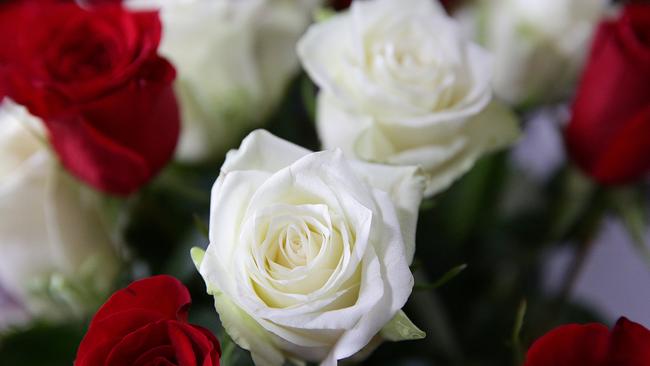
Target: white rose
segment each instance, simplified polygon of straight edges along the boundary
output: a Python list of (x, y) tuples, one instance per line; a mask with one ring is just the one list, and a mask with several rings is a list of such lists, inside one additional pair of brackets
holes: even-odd
[(395, 334), (395, 328), (406, 329), (413, 326), (400, 310), (412, 292), (413, 280), (409, 267), (415, 250), (415, 229), (424, 183), (415, 167), (392, 167), (347, 160), (340, 151), (311, 152), (260, 130), (249, 134), (238, 150), (229, 153), (212, 191), (210, 226), (210, 244), (203, 258), (194, 250), (193, 255), (210, 293), (214, 294), (216, 307), (225, 329), (241, 347), (250, 350), (256, 365), (282, 365), (285, 359), (320, 362), (324, 365), (335, 365), (337, 360), (354, 355), (370, 342), (392, 318), (402, 327), (384, 328), (384, 338), (396, 340), (423, 335), (416, 327), (413, 334)]
[(512, 141), (517, 134), (517, 124), (509, 113), (491, 101), (491, 65), (489, 55), (477, 45), (465, 41), (455, 21), (448, 16), (435, 0), (375, 0), (354, 2), (350, 10), (311, 27), (298, 45), (298, 53), (306, 70), (321, 90), (318, 100), (317, 128), (325, 149), (339, 147), (347, 154), (367, 160), (399, 165), (420, 165), (429, 176), (426, 194), (431, 195), (447, 187), (457, 178), (472, 167), (475, 161), (486, 152), (503, 146)]
[(47, 149), (40, 120), (28, 113), (26, 109), (6, 100), (0, 107), (0, 283), (8, 307), (0, 306), (0, 329), (38, 316), (53, 319), (90, 310), (104, 299), (118, 271), (119, 261), (111, 239), (102, 219), (96, 196), (63, 171)]
[(512, 104), (524, 106), (534, 104), (554, 101), (561, 98), (569, 97), (581, 69), (595, 26), (605, 11), (608, 0), (481, 0), (471, 12), (463, 17), (476, 23), (477, 36), (494, 55), (494, 88), (498, 96)]
[(164, 33), (159, 51), (174, 64), (178, 72), (176, 90), (180, 100), (183, 125), (177, 155), (180, 160), (194, 162), (214, 157), (236, 146), (247, 132), (259, 126), (269, 115), (281, 100), (290, 79), (300, 69), (295, 49), (296, 43), (311, 21), (311, 14), (321, 0), (128, 0), (131, 7), (160, 7)]

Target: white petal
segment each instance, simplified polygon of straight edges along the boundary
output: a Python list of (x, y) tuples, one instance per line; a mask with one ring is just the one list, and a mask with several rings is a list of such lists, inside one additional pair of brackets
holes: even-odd
[(392, 166), (359, 162), (354, 161), (353, 166), (360, 176), (370, 184), (377, 189), (387, 193), (391, 199), (396, 210), (402, 235), (406, 248), (406, 256), (409, 264), (412, 262), (415, 251), (415, 243), (416, 229), (419, 211), (419, 207), (422, 200), (426, 183), (426, 179), (422, 172), (416, 167), (412, 166)]
[[(373, 128), (373, 121), (372, 117), (361, 115), (353, 115), (340, 105), (336, 98), (326, 92), (322, 92), (318, 94), (317, 107), (317, 116), (316, 121), (318, 134), (324, 149), (332, 150), (339, 147), (348, 157), (357, 157), (356, 147), (359, 136), (365, 131)], [(390, 149), (386, 154), (393, 153)]]
[(30, 114), (25, 107), (16, 104), (9, 99), (5, 98), (0, 105), (0, 144), (2, 151), (0, 155), (0, 179), (16, 174), (16, 170), (32, 156), (45, 148), (44, 133), (44, 129), (41, 120)]
[(234, 253), (238, 250), (241, 221), (251, 197), (255, 191), (268, 177), (268, 173), (257, 171), (233, 171), (235, 172), (224, 173), (218, 178), (212, 190), (209, 236), (210, 243), (200, 269), (201, 274), (206, 282), (231, 296), (234, 292), (233, 274), (232, 270)]
[(344, 97), (346, 92), (344, 89), (338, 87), (335, 78), (336, 76), (333, 69), (337, 67), (339, 63), (344, 62), (343, 55), (347, 49), (355, 49), (347, 34), (351, 30), (347, 21), (347, 15), (338, 15), (326, 21), (312, 25), (303, 36), (297, 44), (297, 51), (304, 69), (321, 89), (329, 93), (333, 93), (339, 97)]
[(77, 271), (86, 263), (93, 259), (94, 267), (94, 289), (102, 293), (110, 290), (114, 277), (118, 272), (120, 263), (118, 254), (112, 239), (112, 232), (102, 210), (101, 197), (94, 191), (83, 186), (72, 177), (52, 160), (45, 189), (44, 212), (50, 237), (51, 253), (50, 259), (57, 262), (60, 272), (72, 276), (78, 275)]
[(390, 198), (386, 193), (375, 190), (375, 194), (382, 213), (386, 230), (385, 235), (386, 240), (377, 243), (375, 247), (383, 278), (384, 291), (382, 300), (358, 322), (354, 328), (346, 331), (338, 341), (328, 358), (337, 360), (350, 357), (367, 345), (370, 341), (395, 315), (404, 305), (410, 295), (414, 281), (408, 265), (404, 243), (402, 239), (398, 219)]
[(240, 170), (258, 170), (273, 173), (292, 164), (299, 159), (311, 152), (299, 146), (277, 137), (264, 130), (257, 130), (252, 132), (243, 140), (239, 149), (230, 151), (227, 156), (224, 164), (221, 168), (222, 172), (226, 172)]
[(9, 292), (28, 301), (28, 284), (34, 277), (39, 276), (41, 271), (57, 266), (56, 259), (51, 258), (53, 254), (50, 247), (50, 235), (47, 229), (47, 223), (44, 211), (45, 189), (50, 159), (46, 152), (43, 152), (26, 163), (23, 169), (24, 174), (12, 176), (4, 180), (0, 186), (0, 245), (3, 254), (0, 258), (0, 280)]
[(514, 142), (520, 136), (520, 130), (518, 120), (514, 114), (502, 104), (495, 101), (490, 104), (483, 112), (471, 120), (466, 127), (467, 135), (467, 148), (442, 167), (430, 172), (425, 196), (429, 197), (445, 189), (458, 178), (471, 169), (480, 156), (502, 148)]

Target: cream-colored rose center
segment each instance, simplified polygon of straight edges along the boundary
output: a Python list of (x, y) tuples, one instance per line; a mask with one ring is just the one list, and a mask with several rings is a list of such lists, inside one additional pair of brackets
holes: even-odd
[(296, 224), (290, 224), (281, 231), (278, 236), (276, 245), (269, 248), (266, 259), (267, 268), (274, 264), (282, 266), (288, 269), (304, 266), (318, 254), (323, 244), (323, 235), (315, 231), (317, 229), (303, 222)]
[(430, 18), (409, 19), (397, 19), (392, 22), (379, 24), (377, 28), (368, 30), (364, 38), (366, 58), (366, 65), (370, 77), (388, 90), (396, 90), (407, 95), (406, 99), (415, 107), (427, 112), (451, 108), (465, 96), (469, 89), (468, 76), (463, 53), (455, 36), (448, 31), (449, 23), (437, 28)]
[(249, 272), (256, 294), (270, 307), (286, 307), (303, 303), (306, 301), (342, 290), (338, 285), (345, 283), (343, 290), (355, 286), (358, 281), (358, 275), (351, 281), (341, 281), (336, 285), (341, 274), (346, 272), (345, 265), (349, 262), (354, 243), (354, 234), (343, 219), (331, 213), (326, 205), (279, 205), (260, 211), (255, 217), (254, 232), (252, 237), (251, 250), (252, 266)]

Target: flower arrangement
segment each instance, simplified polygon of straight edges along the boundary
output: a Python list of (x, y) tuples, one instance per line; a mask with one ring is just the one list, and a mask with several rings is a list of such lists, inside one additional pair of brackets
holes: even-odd
[(0, 0), (0, 360), (1, 365), (148, 366), (416, 365), (633, 366), (650, 364), (650, 319), (645, 284), (650, 278), (648, 226), (650, 159), (650, 4), (644, 1), (559, 0)]

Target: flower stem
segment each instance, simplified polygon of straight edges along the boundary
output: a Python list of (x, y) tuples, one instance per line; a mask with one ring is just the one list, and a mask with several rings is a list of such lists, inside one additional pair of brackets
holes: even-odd
[(524, 352), (521, 341), (521, 331), (524, 323), (524, 319), (527, 309), (527, 302), (524, 298), (520, 304), (516, 316), (512, 334), (511, 342), (513, 350), (513, 354), (514, 366), (519, 366), (523, 364), (524, 360)]
[(443, 286), (456, 277), (467, 268), (467, 264), (462, 264), (453, 268), (447, 272), (436, 281), (433, 283), (416, 283), (414, 287), (414, 291), (433, 290), (437, 289)]
[(220, 365), (225, 366), (233, 366), (235, 363), (235, 359), (236, 358), (232, 357), (235, 349), (235, 344), (229, 336), (224, 331), (224, 335), (221, 339), (222, 352), (220, 358)]
[(575, 233), (575, 236), (577, 244), (576, 253), (566, 272), (561, 289), (558, 296), (557, 301), (559, 307), (564, 307), (568, 300), (581, 274), (587, 259), (593, 248), (595, 243), (595, 239), (605, 215), (607, 206), (606, 192), (602, 189), (597, 189), (593, 195), (590, 206)]
[[(431, 350), (440, 350), (444, 352), (446, 357), (452, 361), (452, 364), (462, 364), (461, 359), (462, 353), (452, 328), (446, 311), (435, 291), (415, 291), (412, 295), (409, 305), (409, 309), (416, 320), (415, 323), (428, 334), (424, 340)], [(428, 279), (422, 271), (415, 271), (414, 276), (416, 282), (427, 283)]]

